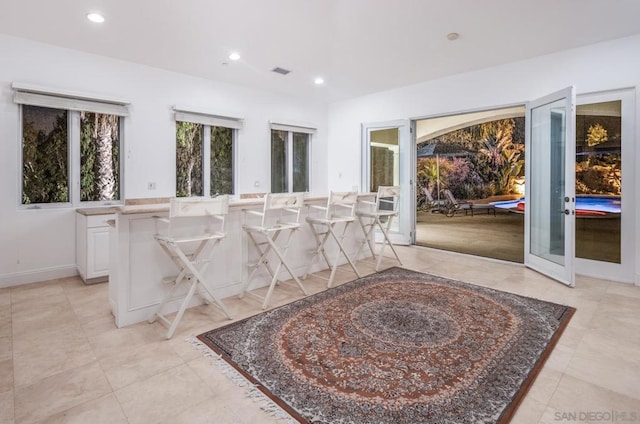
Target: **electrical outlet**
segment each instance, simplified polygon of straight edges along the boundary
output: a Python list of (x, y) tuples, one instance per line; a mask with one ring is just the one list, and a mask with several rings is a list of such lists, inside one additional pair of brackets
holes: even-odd
[(156, 182), (148, 182), (147, 187), (148, 190), (156, 190)]

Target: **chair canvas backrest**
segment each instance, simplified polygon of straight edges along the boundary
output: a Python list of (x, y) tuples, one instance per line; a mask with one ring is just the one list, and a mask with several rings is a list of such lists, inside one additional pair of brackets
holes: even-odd
[(358, 200), (358, 192), (335, 192), (331, 191), (329, 196), (326, 213), (326, 218), (329, 219), (335, 216), (341, 216), (354, 217), (356, 207)]
[(170, 205), (170, 218), (183, 217), (212, 216), (220, 216), (228, 214), (228, 195), (222, 195), (214, 198), (191, 198), (187, 197), (183, 198), (172, 198)]
[(256, 192), (254, 193), (244, 193), (240, 194), (240, 199), (261, 199), (265, 197), (266, 195), (266, 193), (262, 192)]
[[(188, 197), (171, 199), (168, 224), (168, 235), (175, 236), (179, 233), (183, 235), (201, 232), (210, 233), (224, 233), (225, 222), (225, 218), (228, 212), (229, 203), (229, 199), (228, 195), (221, 195), (214, 198), (192, 198)], [(199, 217), (208, 217), (206, 224), (195, 219)]]
[(435, 202), (433, 197), (431, 193), (428, 188), (424, 187), (422, 187), (422, 189), (426, 197), (428, 203), (432, 204)]
[[(290, 218), (286, 220), (287, 223), (299, 223), (300, 214), (300, 210), (304, 204), (304, 192), (297, 192), (295, 193), (270, 193), (266, 194), (262, 219), (262, 225), (263, 227), (267, 226), (268, 212), (271, 211), (278, 212), (278, 223), (285, 223), (285, 213), (289, 213)], [(290, 215), (295, 214), (295, 219)]]
[(457, 201), (450, 190), (446, 189), (444, 191), (445, 196), (447, 199), (452, 205), (452, 206), (457, 207), (459, 205)]
[(400, 186), (379, 186), (377, 196), (377, 210), (380, 210), (397, 212), (398, 208), (400, 191)]
[(270, 193), (266, 195), (265, 200), (264, 210), (281, 209), (286, 209), (299, 208), (303, 205), (304, 201), (304, 193), (300, 192), (298, 193)]

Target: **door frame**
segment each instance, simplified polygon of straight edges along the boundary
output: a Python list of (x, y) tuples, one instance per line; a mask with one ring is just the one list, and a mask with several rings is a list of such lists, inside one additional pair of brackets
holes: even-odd
[(402, 119), (398, 120), (361, 123), (361, 156), (362, 160), (361, 169), (361, 192), (368, 192), (370, 185), (370, 133), (374, 131), (394, 128), (398, 128), (399, 172), (400, 198), (398, 219), (399, 231), (389, 231), (389, 237), (394, 244), (407, 245), (412, 244), (415, 231), (415, 190), (414, 186), (415, 170), (415, 152), (412, 148), (412, 125), (410, 120)]

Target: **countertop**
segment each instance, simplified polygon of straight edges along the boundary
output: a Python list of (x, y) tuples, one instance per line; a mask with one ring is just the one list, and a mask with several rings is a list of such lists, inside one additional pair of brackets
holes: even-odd
[[(124, 214), (161, 213), (165, 213), (169, 211), (170, 203), (170, 198), (147, 198), (143, 199), (127, 199), (124, 205), (112, 206), (106, 206), (87, 208), (80, 208), (76, 209), (76, 213), (87, 216), (115, 214), (116, 213)], [(262, 206), (263, 200), (259, 198), (238, 199), (233, 198), (229, 202), (229, 207), (233, 209), (237, 208)], [(309, 203), (326, 201), (327, 195), (311, 195), (304, 198), (305, 203)], [(374, 197), (376, 193), (360, 193), (357, 197), (366, 198)]]
[(119, 206), (101, 206), (103, 207), (86, 208), (82, 208), (76, 209), (76, 213), (87, 216), (102, 215), (114, 214), (119, 212)]

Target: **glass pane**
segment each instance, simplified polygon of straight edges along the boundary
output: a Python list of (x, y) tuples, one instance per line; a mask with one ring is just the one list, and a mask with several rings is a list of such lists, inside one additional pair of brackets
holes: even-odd
[(211, 196), (218, 194), (233, 194), (233, 129), (222, 127), (211, 127), (211, 151), (210, 164), (211, 187), (210, 192)]
[(377, 192), (379, 186), (391, 186), (399, 184), (399, 128), (389, 128), (391, 129), (376, 130), (370, 131), (370, 185), (369, 190), (372, 192)]
[[(370, 158), (370, 192), (377, 192), (379, 186), (390, 186), (399, 185), (399, 128), (390, 128), (379, 130), (371, 130), (369, 134)], [(399, 231), (399, 219), (394, 219), (390, 228), (391, 233)], [(381, 203), (381, 209), (392, 206), (387, 203)]]
[[(524, 263), (524, 168), (526, 127), (524, 106), (419, 120), (416, 125), (417, 148), (416, 191), (417, 221), (416, 228), (416, 244), (475, 255)], [(456, 210), (443, 191), (448, 189), (460, 206)]]
[(176, 197), (203, 196), (203, 183), (202, 179), (203, 175), (202, 167), (203, 159), (203, 125), (187, 122), (176, 122)]
[(576, 257), (621, 264), (621, 210), (622, 198), (621, 175), (622, 155), (621, 144), (622, 140), (621, 101), (612, 101), (578, 106), (576, 116)]
[(23, 105), (22, 110), (22, 204), (69, 202), (68, 171), (68, 121), (67, 112), (62, 110)]
[(271, 145), (271, 192), (276, 193), (288, 192), (287, 169), (287, 152), (288, 148), (287, 138), (288, 132), (280, 130), (272, 130)]
[(293, 132), (293, 192), (309, 192), (309, 134), (301, 133), (297, 133)]
[(527, 202), (531, 212), (530, 235), (530, 252), (534, 255), (550, 260), (560, 265), (564, 265), (564, 255), (565, 235), (564, 226), (565, 216), (562, 212), (565, 208), (565, 163), (566, 121), (565, 101), (561, 100), (532, 109), (531, 135), (531, 169), (530, 198)]
[(119, 200), (119, 117), (115, 115), (81, 112), (80, 117), (80, 128), (81, 138), (80, 143), (81, 165), (81, 191), (80, 195), (81, 201), (96, 201)]

